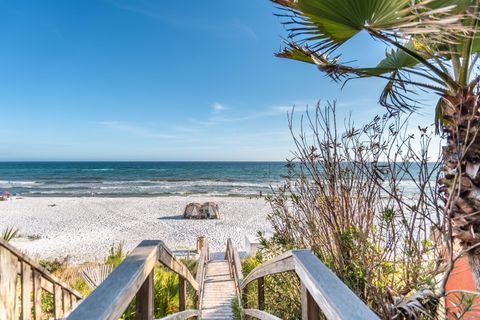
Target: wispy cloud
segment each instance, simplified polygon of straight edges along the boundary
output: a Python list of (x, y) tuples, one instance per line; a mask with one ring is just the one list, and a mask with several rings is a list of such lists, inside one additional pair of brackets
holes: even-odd
[[(223, 112), (230, 109), (221, 104), (216, 103), (212, 106), (213, 110), (211, 114), (207, 119), (203, 120), (195, 119), (191, 118), (187, 120), (192, 124), (205, 127), (228, 123), (250, 121), (257, 120), (265, 118), (282, 116), (286, 116), (289, 111), (290, 113), (293, 109), (293, 106), (284, 105), (286, 106), (271, 106), (264, 109), (260, 111), (256, 111), (244, 114), (230, 114)], [(305, 110), (302, 108), (301, 110), (297, 108), (297, 111)]]
[(173, 17), (168, 15), (160, 14), (158, 10), (155, 10), (155, 8), (144, 1), (133, 2), (130, 2), (118, 0), (106, 0), (110, 3), (115, 7), (119, 9), (143, 16), (173, 25), (184, 27), (193, 25), (189, 21), (182, 19), (179, 17)]
[(223, 111), (227, 109), (228, 108), (223, 105), (219, 103), (214, 103), (212, 107), (214, 113), (218, 113)]
[[(123, 132), (138, 137), (155, 140), (179, 140), (191, 143), (202, 140), (205, 134), (209, 135), (212, 131), (212, 127), (221, 125), (236, 126), (241, 125), (232, 123), (240, 123), (276, 117), (286, 117), (287, 113), (292, 111), (293, 105), (284, 105), (270, 106), (258, 111), (239, 113), (240, 108), (233, 109), (221, 103), (216, 102), (211, 105), (211, 110), (206, 118), (189, 118), (185, 119), (180, 123), (171, 123), (170, 129), (168, 133), (155, 131), (142, 125), (140, 125), (114, 120), (97, 122), (98, 125), (114, 130), (118, 132)], [(228, 138), (229, 143), (233, 143), (235, 139), (248, 139), (248, 132), (244, 132), (240, 137), (237, 132), (234, 138)], [(264, 135), (275, 136), (277, 140), (285, 136), (277, 132), (271, 134), (264, 133)], [(214, 138), (218, 143), (225, 142), (226, 136), (219, 136)], [(297, 108), (297, 112), (302, 112), (303, 109)]]
[(336, 105), (337, 107), (346, 108), (363, 108), (375, 106), (377, 105), (377, 101), (375, 99), (367, 98), (363, 98), (361, 99), (357, 99), (348, 101), (342, 100), (344, 101), (336, 101)]
[(243, 32), (248, 37), (253, 40), (257, 40), (257, 35), (253, 28), (243, 23), (239, 20), (238, 19), (234, 19), (232, 23), (233, 27)]
[(119, 0), (105, 0), (118, 9), (126, 11), (165, 23), (169, 24), (169, 25), (190, 30), (201, 30), (223, 38), (227, 37), (231, 40), (232, 34), (238, 36), (247, 37), (252, 40), (257, 40), (257, 35), (253, 28), (236, 18), (232, 19), (226, 19), (222, 21), (211, 21), (198, 16), (192, 16), (188, 17), (162, 11), (162, 8), (157, 6), (161, 3), (157, 1), (149, 1), (139, 0), (135, 1)]
[(139, 126), (123, 122), (117, 121), (102, 121), (97, 123), (97, 124), (114, 130), (123, 132), (131, 134), (140, 137), (151, 139), (165, 140), (166, 139), (178, 139), (182, 136), (172, 134), (168, 134), (152, 131), (146, 128)]

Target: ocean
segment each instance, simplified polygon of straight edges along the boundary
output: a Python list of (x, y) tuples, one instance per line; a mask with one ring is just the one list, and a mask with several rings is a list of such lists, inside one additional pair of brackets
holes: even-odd
[[(6, 191), (28, 196), (90, 196), (94, 195), (111, 197), (120, 196), (158, 196), (181, 195), (242, 196), (254, 196), (272, 194), (272, 188), (277, 188), (282, 184), (287, 173), (286, 162), (281, 162), (0, 162), (0, 194)], [(414, 182), (407, 177), (400, 182), (405, 193), (414, 194), (418, 191)]]
[(0, 192), (8, 191), (30, 196), (145, 196), (159, 196), (199, 194), (217, 196), (257, 196), (261, 193), (266, 194), (271, 193), (271, 188), (280, 185), (287, 172), (284, 162), (0, 162)]

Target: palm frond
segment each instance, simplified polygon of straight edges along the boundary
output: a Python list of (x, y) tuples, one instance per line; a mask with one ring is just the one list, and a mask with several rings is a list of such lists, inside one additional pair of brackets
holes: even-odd
[(314, 60), (312, 58), (312, 54), (316, 54), (315, 53), (305, 48), (303, 48), (293, 43), (287, 43), (287, 45), (283, 50), (283, 51), (276, 53), (275, 56), (282, 58), (286, 58), (303, 62), (312, 63), (310, 64), (315, 64)]
[[(311, 50), (328, 52), (334, 50), (363, 30), (367, 31), (372, 30), (387, 33), (395, 37), (399, 32), (406, 35), (429, 34), (432, 40), (436, 38), (439, 42), (454, 41), (456, 33), (466, 33), (467, 27), (462, 24), (464, 16), (461, 11), (454, 11), (457, 7), (456, 1), (451, 0), (447, 6), (446, 1), (436, 1), (426, 0), (416, 1), (414, 5), (410, 0), (366, 0), (360, 1), (338, 0), (271, 0), (286, 9), (291, 14), (283, 15), (289, 18), (285, 23), (290, 34), (289, 38), (301, 38), (299, 44), (307, 44)], [(447, 29), (450, 32), (441, 32)]]
[(392, 79), (388, 81), (381, 94), (379, 99), (379, 103), (383, 106), (390, 110), (398, 110), (415, 111), (418, 107), (415, 101), (410, 94), (414, 95), (414, 91), (409, 89), (402, 83), (395, 80), (399, 77), (399, 73), (394, 71), (391, 75)]
[[(384, 59), (378, 63), (377, 68), (385, 69), (391, 72), (399, 70), (403, 68), (412, 68), (416, 66), (420, 63), (419, 61), (408, 54), (403, 50), (399, 49), (393, 50), (393, 49), (389, 52), (387, 51)], [(420, 43), (414, 39), (405, 45), (405, 47), (418, 52), (426, 59), (430, 58), (431, 54), (426, 46)]]
[[(379, 103), (391, 111), (398, 111), (409, 112), (414, 111), (421, 106), (414, 98), (417, 94), (415, 89), (426, 89), (441, 94), (446, 93), (447, 87), (445, 83), (429, 75), (428, 70), (417, 70), (411, 69), (417, 64), (409, 56), (398, 51), (392, 51), (387, 54), (386, 58), (379, 63), (377, 67), (369, 68), (354, 68), (350, 66), (340, 64), (338, 56), (331, 58), (326, 55), (320, 55), (312, 51), (300, 47), (291, 42), (284, 51), (276, 56), (290, 58), (295, 57), (295, 59), (314, 64), (324, 73), (334, 81), (339, 82), (354, 78), (365, 77), (376, 77), (388, 80), (379, 99)], [(410, 79), (411, 74), (423, 77), (432, 81), (428, 82), (421, 82)], [(436, 87), (432, 82), (438, 84)]]
[(457, 14), (461, 14), (461, 13), (466, 11), (467, 8), (475, 5), (477, 1), (473, 0), (432, 0), (425, 3), (425, 6), (431, 9), (438, 9), (454, 5), (456, 7), (451, 10), (452, 13)]
[(431, 290), (427, 289), (421, 289), (408, 298), (402, 297), (394, 297), (394, 304), (387, 306), (391, 311), (392, 315), (392, 319), (420, 319), (424, 318), (428, 319), (435, 309), (439, 302), (437, 297)]
[[(480, 17), (476, 0), (373, 0), (272, 0), (287, 12), (281, 16), (288, 19), (285, 23), (290, 35), (284, 50), (276, 54), (277, 56), (314, 64), (330, 78), (338, 82), (361, 77), (378, 77), (388, 80), (380, 98), (380, 103), (390, 109), (412, 111), (419, 106), (414, 98), (417, 93), (416, 89), (432, 91), (440, 95), (457, 90), (470, 81), (470, 75), (480, 53), (480, 28), (478, 21)], [(340, 60), (341, 55), (333, 52), (361, 31), (365, 31), (386, 44), (387, 50), (385, 57), (374, 67), (354, 67)]]
[[(402, 49), (398, 48), (397, 50), (392, 49), (385, 54), (385, 58), (378, 63), (376, 67), (372, 68), (364, 68), (365, 71), (376, 76), (395, 72), (404, 71), (429, 80), (429, 81), (436, 82), (439, 86), (444, 87), (448, 85), (445, 82), (431, 74), (430, 70), (423, 68), (422, 63), (411, 55), (406, 52)], [(428, 60), (432, 58), (436, 58), (434, 55), (434, 51), (426, 44), (421, 42), (416, 39), (413, 39), (404, 47), (412, 51), (416, 51), (424, 60)], [(449, 76), (448, 71), (439, 60), (436, 60), (446, 75)]]

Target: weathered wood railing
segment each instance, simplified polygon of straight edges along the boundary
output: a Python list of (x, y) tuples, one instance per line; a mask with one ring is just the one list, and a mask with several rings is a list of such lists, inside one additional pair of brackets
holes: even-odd
[(227, 245), (225, 255), (225, 260), (227, 260), (229, 265), (231, 275), (234, 280), (238, 296), (241, 297), (241, 286), (243, 279), (242, 266), (238, 251), (233, 245), (231, 239), (227, 239)]
[[(68, 286), (39, 265), (5, 241), (0, 239), (0, 319), (18, 319), (27, 320), (34, 319), (43, 319), (47, 316), (56, 318), (60, 318), (72, 308), (83, 298), (82, 295)], [(42, 295), (49, 295), (53, 297), (53, 314), (46, 314), (45, 310), (42, 310)]]
[(199, 288), (197, 292), (197, 308), (201, 311), (201, 303), (203, 298), (204, 292), (204, 281), (206, 273), (207, 264), (209, 259), (209, 248), (207, 240), (203, 237), (197, 240), (197, 250), (199, 251), (200, 255), (198, 260), (196, 276), (196, 280), (199, 285)]
[[(185, 265), (159, 240), (143, 240), (97, 289), (72, 311), (68, 313), (81, 297), (79, 293), (71, 289), (7, 243), (0, 240), (0, 319), (38, 319), (42, 318), (41, 301), (43, 291), (52, 294), (54, 298), (54, 318), (61, 318), (64, 314), (68, 320), (99, 319), (119, 319), (132, 300), (136, 298), (136, 320), (151, 320), (154, 316), (154, 267), (158, 262), (168, 268), (179, 276), (179, 312), (162, 319), (178, 320), (201, 316), (201, 305), (206, 268), (209, 258), (208, 244), (204, 239), (196, 245), (200, 252), (196, 278), (193, 277)], [(238, 252), (229, 238), (224, 259), (228, 261), (231, 275), (234, 280), (240, 304), (242, 295), (246, 293), (247, 286), (256, 280), (257, 290), (258, 309), (247, 308), (246, 304), (242, 305), (244, 314), (254, 318), (266, 320), (280, 320), (265, 311), (265, 277), (285, 272), (295, 272), (300, 281), (301, 289), (302, 320), (318, 319), (321, 312), (329, 319), (379, 319), (329, 268), (328, 270), (310, 250), (297, 250), (289, 251), (257, 267), (243, 279), (241, 263)], [(188, 282), (197, 293), (197, 309), (186, 310), (186, 286)], [(20, 287), (16, 284), (20, 276)]]
[(90, 294), (66, 319), (71, 320), (100, 319), (117, 319), (121, 316), (132, 300), (136, 298), (136, 320), (151, 320), (154, 316), (153, 285), (154, 268), (158, 261), (179, 276), (179, 312), (164, 319), (186, 319), (200, 315), (200, 310), (185, 310), (186, 304), (186, 283), (188, 282), (194, 290), (199, 291), (200, 285), (193, 277), (185, 265), (175, 257), (173, 253), (160, 240), (144, 240), (139, 244), (99, 287)]
[(248, 309), (244, 304), (244, 314), (258, 319), (271, 320), (277, 320), (280, 319), (260, 309), (264, 309), (265, 303), (264, 278), (275, 274), (292, 271), (297, 274), (301, 283), (301, 293), (302, 319), (305, 320), (319, 319), (320, 311), (325, 315), (327, 319), (363, 319), (379, 319), (332, 271), (322, 264), (318, 258), (309, 250), (293, 250), (285, 253), (259, 266), (250, 272), (240, 284), (243, 293), (247, 286), (251, 283), (256, 280), (258, 284), (258, 301), (259, 309)]

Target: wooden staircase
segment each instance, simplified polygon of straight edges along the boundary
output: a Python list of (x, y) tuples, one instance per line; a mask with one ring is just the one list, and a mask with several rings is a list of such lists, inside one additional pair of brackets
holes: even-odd
[(208, 320), (211, 319), (232, 319), (232, 312), (231, 305), (232, 301), (236, 296), (236, 288), (234, 280), (231, 275), (228, 261), (224, 260), (211, 260), (207, 263), (206, 270), (206, 274), (204, 282), (204, 293), (202, 301), (202, 319)]
[[(231, 306), (233, 299), (237, 299), (243, 316), (264, 320), (282, 320), (265, 311), (265, 276), (274, 276), (279, 273), (290, 272), (297, 275), (301, 285), (299, 294), (301, 299), (303, 320), (318, 320), (323, 312), (323, 317), (330, 320), (345, 320), (356, 319), (375, 320), (379, 319), (348, 287), (309, 250), (294, 250), (288, 251), (258, 266), (244, 278), (238, 251), (228, 239), (224, 260), (210, 260), (208, 246), (205, 239), (196, 244), (200, 252), (195, 279), (184, 264), (160, 240), (144, 240), (128, 256), (92, 293), (67, 316), (65, 320), (119, 319), (132, 300), (136, 300), (136, 320), (154, 320), (154, 267), (159, 263), (179, 276), (179, 312), (162, 318), (164, 320), (181, 320), (195, 318), (200, 319), (233, 319), (233, 314)], [(242, 302), (240, 297), (245, 294), (248, 284), (256, 285), (258, 308), (248, 308), (247, 301)], [(186, 309), (187, 283), (195, 291), (197, 304), (195, 309)]]

